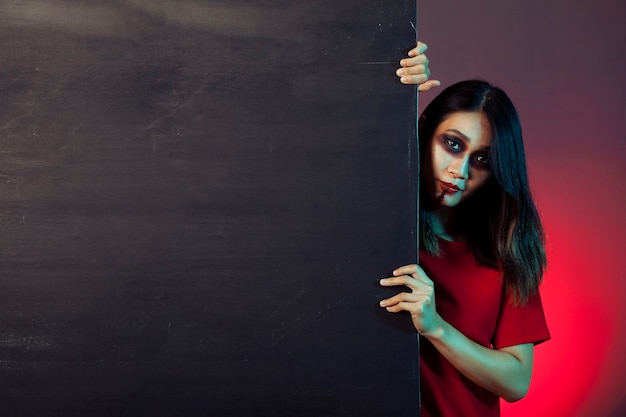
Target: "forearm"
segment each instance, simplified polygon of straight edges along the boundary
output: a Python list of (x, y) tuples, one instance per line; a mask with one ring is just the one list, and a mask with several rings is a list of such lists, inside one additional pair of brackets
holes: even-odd
[(505, 400), (510, 402), (518, 400), (524, 397), (528, 389), (532, 371), (533, 344), (515, 346), (498, 350), (489, 348), (472, 341), (455, 328), (442, 319), (432, 332), (424, 335), (445, 358), (456, 368), (469, 379), (480, 386), (500, 396)]

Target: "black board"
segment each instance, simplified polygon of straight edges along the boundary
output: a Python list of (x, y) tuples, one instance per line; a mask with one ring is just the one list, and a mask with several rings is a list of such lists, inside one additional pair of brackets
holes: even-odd
[(395, 267), (415, 261), (416, 161), (415, 127), (416, 91), (395, 81), (396, 62), (415, 43), (415, 2), (381, 0), (292, 2), (277, 0), (199, 1), (56, 1), (46, 2), (11, 1), (0, 7), (0, 143), (0, 415), (14, 416), (418, 416), (417, 340), (407, 316), (382, 312), (377, 301), (393, 292), (376, 284)]

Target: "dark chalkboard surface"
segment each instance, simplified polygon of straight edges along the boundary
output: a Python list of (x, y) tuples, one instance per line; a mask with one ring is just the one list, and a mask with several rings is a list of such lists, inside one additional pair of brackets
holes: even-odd
[(415, 2), (406, 0), (283, 1), (279, 0), (193, 1), (9, 0), (0, 5), (0, 263), (0, 416), (418, 416), (417, 340), (407, 316), (387, 314), (377, 303), (394, 292), (376, 284), (395, 267), (415, 260), (416, 197), (415, 89), (400, 85), (393, 75), (397, 62), (415, 42)]

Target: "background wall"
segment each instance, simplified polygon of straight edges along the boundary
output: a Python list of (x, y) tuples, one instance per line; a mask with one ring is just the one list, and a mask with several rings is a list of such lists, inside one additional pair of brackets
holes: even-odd
[[(508, 92), (518, 108), (524, 129), (527, 157), (533, 191), (542, 214), (549, 239), (550, 266), (543, 289), (545, 307), (553, 339), (537, 348), (534, 378), (527, 398), (504, 408), (503, 416), (593, 417), (626, 415), (626, 397), (622, 380), (626, 367), (623, 353), (626, 348), (623, 326), (626, 283), (626, 257), (623, 253), (626, 222), (624, 217), (626, 156), (623, 121), (626, 104), (626, 63), (623, 44), (626, 39), (626, 4), (616, 0), (585, 1), (579, 0), (473, 0), (421, 0), (418, 5), (420, 38), (428, 44), (433, 78), (440, 79), (444, 86), (466, 78), (481, 77), (496, 83)], [(436, 94), (420, 94), (421, 109)]]

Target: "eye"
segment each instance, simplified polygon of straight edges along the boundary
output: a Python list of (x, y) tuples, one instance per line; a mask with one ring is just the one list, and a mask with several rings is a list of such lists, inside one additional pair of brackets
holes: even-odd
[(487, 153), (480, 152), (482, 153), (478, 153), (474, 156), (474, 160), (477, 166), (484, 168), (489, 168), (490, 165), (488, 155)]
[(445, 136), (441, 139), (445, 145), (451, 152), (456, 153), (461, 152), (463, 148), (463, 146), (462, 142), (455, 138), (451, 136)]

